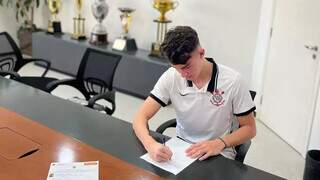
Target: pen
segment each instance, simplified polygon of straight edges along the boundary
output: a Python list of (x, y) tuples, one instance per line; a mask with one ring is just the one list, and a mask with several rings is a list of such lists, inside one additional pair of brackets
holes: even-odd
[(190, 140), (182, 138), (178, 136), (176, 137), (180, 139), (181, 139), (181, 140), (191, 144), (195, 144), (195, 142), (190, 141)]
[[(167, 146), (165, 144), (166, 140), (164, 136), (162, 139), (162, 142), (163, 146)], [(171, 156), (170, 155), (169, 159), (166, 160), (171, 160)]]

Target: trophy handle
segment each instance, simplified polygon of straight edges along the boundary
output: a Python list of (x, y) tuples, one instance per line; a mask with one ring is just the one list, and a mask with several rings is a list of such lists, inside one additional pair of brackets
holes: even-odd
[(173, 3), (173, 9), (176, 9), (178, 7), (179, 3), (180, 2), (176, 1), (174, 2)]

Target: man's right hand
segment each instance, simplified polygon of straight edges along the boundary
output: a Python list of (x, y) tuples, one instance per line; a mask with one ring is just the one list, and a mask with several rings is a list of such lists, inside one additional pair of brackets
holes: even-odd
[(147, 147), (146, 148), (147, 152), (148, 151), (150, 157), (154, 160), (158, 162), (165, 162), (171, 159), (172, 155), (172, 153), (170, 149), (166, 146), (157, 142), (155, 142), (153, 143)]
[(142, 106), (139, 110), (133, 121), (133, 128), (135, 133), (144, 146), (146, 150), (147, 150), (150, 157), (155, 161), (160, 162), (164, 162), (170, 160), (172, 156), (172, 154), (171, 150), (167, 147), (161, 144), (156, 141), (149, 135), (148, 122), (160, 108), (161, 106), (157, 101), (150, 97), (148, 97)]

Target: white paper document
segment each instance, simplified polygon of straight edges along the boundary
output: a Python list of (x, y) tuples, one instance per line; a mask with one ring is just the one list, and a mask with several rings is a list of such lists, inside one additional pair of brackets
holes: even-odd
[(86, 162), (82, 162), (62, 163), (51, 163), (48, 175), (47, 180), (98, 180), (99, 178), (99, 162), (97, 161), (90, 161)]
[(190, 147), (191, 144), (188, 143), (180, 139), (176, 138), (172, 138), (167, 142), (164, 144), (169, 147), (173, 154), (171, 160), (164, 162), (159, 163), (151, 159), (148, 153), (140, 157), (141, 158), (150, 163), (160, 168), (172, 173), (176, 175), (196, 160), (186, 156), (185, 150)]

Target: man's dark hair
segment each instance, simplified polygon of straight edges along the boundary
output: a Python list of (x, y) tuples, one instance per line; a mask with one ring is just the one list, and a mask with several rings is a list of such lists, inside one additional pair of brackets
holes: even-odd
[(161, 48), (161, 53), (169, 60), (171, 64), (177, 65), (178, 64), (186, 64), (188, 59), (190, 58), (190, 54), (192, 51), (196, 49), (199, 44), (199, 40), (197, 32), (195, 30), (188, 26), (178, 26), (174, 28), (169, 30), (166, 34), (163, 42), (161, 45), (160, 50)]

